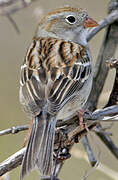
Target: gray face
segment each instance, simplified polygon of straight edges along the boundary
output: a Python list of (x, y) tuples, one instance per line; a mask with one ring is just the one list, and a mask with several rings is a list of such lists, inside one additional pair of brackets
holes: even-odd
[(60, 31), (62, 34), (62, 32), (64, 33), (66, 31), (71, 31), (71, 32), (76, 29), (81, 28), (79, 29), (84, 29), (83, 24), (83, 23), (87, 17), (88, 16), (87, 12), (83, 11), (85, 12), (78, 12), (80, 13), (74, 12), (65, 12), (53, 15), (50, 16), (46, 19), (48, 24), (50, 24), (50, 29), (49, 27), (48, 31), (56, 33), (59, 33), (60, 35)]
[[(86, 38), (84, 34), (85, 34), (86, 30), (83, 25), (83, 22), (87, 19), (88, 15), (86, 11), (79, 12), (73, 11), (65, 11), (67, 12), (62, 12), (58, 13), (50, 14), (43, 19), (42, 24), (39, 24), (38, 32), (37, 35), (40, 36), (53, 37), (68, 40), (78, 43), (82, 44), (80, 45), (84, 45), (86, 44), (85, 39)], [(80, 41), (79, 35), (81, 38), (82, 36), (82, 42), (78, 42)]]

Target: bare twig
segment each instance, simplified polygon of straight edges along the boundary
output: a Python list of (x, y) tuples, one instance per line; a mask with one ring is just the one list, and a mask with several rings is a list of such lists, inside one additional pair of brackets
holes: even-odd
[[(114, 105), (114, 106), (107, 107), (103, 109), (98, 109), (93, 112), (88, 112), (88, 111), (84, 113), (84, 123), (91, 122), (91, 123), (97, 121), (112, 121), (113, 123), (114, 119), (116, 122), (118, 119), (118, 105)], [(67, 125), (72, 124), (77, 120), (78, 120), (78, 116), (74, 116), (74, 117), (65, 121), (61, 121), (57, 122), (57, 126), (59, 127)]]
[[(118, 172), (115, 171), (111, 169), (105, 165), (99, 162), (98, 166), (96, 167), (96, 171), (97, 170), (104, 173), (105, 174), (109, 177), (113, 179), (113, 180), (117, 180), (118, 178)], [(73, 156), (78, 159), (85, 159), (88, 163), (88, 158), (86, 154), (87, 153), (83, 153), (85, 152), (79, 150), (75, 148), (73, 148), (71, 153), (72, 153)]]
[(110, 95), (109, 100), (106, 106), (107, 107), (113, 105), (118, 104), (118, 59), (112, 59), (114, 58), (110, 59), (110, 60), (106, 62), (108, 67), (113, 68), (117, 69), (116, 70), (116, 73), (114, 85), (112, 91)]
[[(108, 108), (104, 108), (107, 110), (111, 110), (109, 109), (114, 106), (108, 107), (111, 105), (116, 104), (117, 104), (118, 100), (118, 61), (117, 59), (113, 59), (113, 58), (107, 61), (107, 66), (111, 68), (116, 68), (116, 75), (114, 84), (109, 100), (106, 106)], [(101, 131), (102, 128), (100, 124), (97, 125), (97, 129), (96, 133), (99, 137), (106, 145), (113, 155), (118, 159), (118, 148), (113, 142), (110, 137), (105, 133), (107, 132)], [(118, 114), (117, 111), (118, 105), (117, 105), (113, 107), (117, 107), (116, 108), (116, 112), (115, 110), (114, 113)], [(101, 113), (102, 116), (102, 109), (100, 113)], [(111, 114), (112, 116), (112, 112), (109, 111)], [(105, 116), (105, 112), (104, 110), (104, 114)], [(95, 113), (97, 112), (96, 110)], [(107, 111), (106, 112), (107, 114)]]
[[(112, 154), (118, 159), (118, 147), (115, 145), (110, 137), (110, 136), (107, 135), (106, 132), (102, 131), (98, 132), (100, 131), (96, 132), (96, 133), (98, 136), (103, 142), (107, 147)], [(97, 126), (98, 129), (101, 129), (102, 127), (99, 123)]]
[(24, 148), (20, 150), (11, 156), (6, 160), (0, 164), (0, 176), (1, 176), (7, 172), (8, 172), (12, 170), (22, 164), (20, 163), (22, 162), (23, 156), (25, 152), (26, 148)]
[(101, 116), (111, 116), (117, 114), (118, 114), (118, 105), (113, 105), (115, 106), (110, 106), (102, 109), (98, 109), (93, 112), (93, 115), (95, 115), (98, 116), (96, 115)]
[[(108, 68), (106, 66), (106, 60), (112, 58), (116, 50), (118, 41), (118, 35), (117, 31), (118, 27), (118, 22), (115, 21), (113, 24), (109, 25), (106, 31), (102, 45), (100, 49), (99, 56), (98, 54), (97, 62), (95, 66), (95, 71), (94, 76), (93, 85), (92, 89), (91, 94), (88, 101), (87, 108), (88, 108), (92, 111), (95, 110), (98, 102), (98, 100), (104, 85), (108, 72)], [(118, 8), (117, 6), (116, 9)], [(102, 78), (102, 82), (101, 80)]]
[(0, 15), (4, 15), (9, 14), (9, 15), (13, 14), (22, 9), (27, 7), (31, 4), (33, 4), (31, 3), (37, 0), (18, 0), (20, 1), (14, 0), (0, 0)]
[(89, 161), (91, 165), (92, 166), (96, 166), (94, 165), (98, 162), (97, 161), (93, 153), (88, 139), (87, 136), (83, 136), (85, 137), (82, 137), (82, 143), (85, 149), (85, 150), (87, 153), (89, 160)]
[(35, 1), (36, 0), (0, 0), (0, 15), (5, 16), (9, 19), (10, 23), (12, 24), (15, 29), (17, 33), (20, 33), (20, 31), (18, 27), (16, 22), (15, 21), (11, 16), (13, 14), (20, 10), (25, 8), (27, 7)]
[[(118, 114), (117, 112), (118, 104), (118, 61), (117, 59), (113, 59), (113, 58), (111, 59), (106, 62), (108, 67), (113, 68), (117, 69), (116, 70), (116, 75), (114, 84), (109, 100), (106, 106), (104, 106), (109, 108), (108, 109), (109, 110), (110, 110), (109, 107), (110, 108), (112, 108), (108, 106), (112, 105), (117, 104), (116, 109), (116, 114)], [(118, 159), (118, 147), (114, 144), (112, 140), (106, 133), (107, 132), (102, 131), (101, 130), (102, 128), (100, 124), (98, 124), (97, 127), (97, 129), (101, 131), (95, 131), (97, 132), (96, 133), (99, 137), (106, 145), (113, 155)], [(101, 112), (102, 114), (102, 111)], [(115, 114), (115, 111), (114, 112)], [(112, 113), (111, 114), (112, 116)]]
[[(69, 123), (68, 125), (66, 122), (66, 126), (62, 126), (63, 130), (66, 135), (62, 140), (63, 147), (62, 148), (68, 147), (70, 150), (73, 145), (75, 141), (75, 137), (78, 137), (78, 141), (79, 140), (91, 130), (96, 127), (96, 123), (92, 123), (95, 121), (95, 116), (96, 118), (103, 117), (100, 119), (104, 121), (103, 115), (108, 115), (116, 113), (116, 110), (118, 106), (117, 105), (115, 106), (109, 107), (102, 110), (100, 110), (96, 111), (91, 114), (90, 114), (85, 115), (85, 118), (84, 122), (85, 122), (87, 128), (83, 127), (82, 129), (78, 124), (78, 117), (76, 117), (77, 119), (72, 119)], [(0, 164), (0, 175), (2, 175), (7, 172), (13, 169), (21, 164), (24, 152), (25, 152), (25, 148), (23, 148), (23, 149), (19, 151), (6, 160)], [(26, 126), (19, 126), (10, 128), (6, 130), (0, 131), (0, 135), (3, 135), (13, 133), (11, 134), (17, 133), (24, 130), (27, 130), (29, 126), (25, 125)], [(55, 149), (59, 148), (58, 147), (59, 137), (58, 133), (59, 133), (58, 127), (55, 138)], [(58, 172), (61, 167), (63, 163), (63, 161), (62, 160), (62, 164), (61, 161), (60, 161), (57, 166), (56, 174), (58, 174)], [(91, 153), (90, 148), (89, 146), (89, 154)], [(95, 160), (92, 154), (91, 158)], [(113, 146), (112, 144), (112, 150), (110, 151), (113, 151)], [(86, 147), (88, 148), (88, 143)], [(93, 116), (93, 120), (92, 117), (92, 116)]]
[[(108, 69), (105, 65), (106, 60), (111, 58), (114, 54), (118, 43), (118, 35), (117, 31), (118, 27), (118, 22), (116, 21), (113, 21), (115, 22), (108, 26), (105, 35), (104, 40), (101, 47), (98, 57), (97, 62), (95, 68), (94, 78), (93, 83), (93, 87), (87, 104), (87, 108), (91, 110), (91, 111), (95, 110), (98, 102), (98, 100), (104, 85), (108, 73)], [(100, 138), (106, 145), (111, 152), (112, 152), (115, 157), (118, 157), (118, 149), (110, 138), (105, 132), (102, 131), (98, 133), (96, 131), (96, 133)], [(115, 11), (113, 11), (118, 9), (118, 1), (116, 0), (111, 0), (110, 3), (109, 9), (109, 13), (115, 13)], [(94, 34), (91, 29), (91, 31), (90, 34), (88, 38), (88, 39), (92, 38)], [(104, 22), (102, 20), (101, 25), (105, 26), (104, 25)], [(96, 32), (99, 31), (99, 27), (97, 30), (93, 29), (93, 31), (95, 30)], [(100, 127), (100, 131), (101, 129), (103, 127)], [(112, 3), (112, 8), (111, 6)], [(117, 3), (117, 7), (116, 5)], [(115, 19), (117, 20), (117, 18)], [(109, 15), (108, 16), (109, 18)]]
[(115, 10), (108, 15), (108, 16), (103, 19), (98, 23), (100, 25), (96, 27), (91, 29), (88, 33), (87, 38), (88, 41), (94, 37), (97, 33), (107, 26), (111, 24), (115, 21), (118, 20), (118, 11), (116, 10)]
[[(118, 114), (118, 105), (116, 105), (114, 106), (108, 107), (103, 109), (99, 109), (93, 112), (94, 113), (86, 114), (85, 112), (85, 124), (88, 120), (88, 122), (93, 121), (91, 122), (96, 121), (114, 121), (113, 119), (118, 117), (113, 115)], [(19, 126), (13, 127), (0, 131), (0, 136), (4, 135), (13, 134), (17, 133), (21, 131), (28, 130), (29, 126), (27, 125), (21, 125), (23, 126)], [(75, 120), (78, 120), (78, 116), (75, 116), (75, 117), (71, 119), (64, 122), (59, 122), (57, 125), (57, 127), (63, 126), (72, 123), (70, 124), (74, 123)], [(116, 121), (118, 120), (116, 119), (115, 119)]]
[(12, 18), (10, 14), (6, 14), (6, 16), (11, 23), (18, 34), (20, 33), (20, 31), (16, 23), (13, 18)]
[(28, 130), (29, 126), (28, 125), (24, 125), (22, 126), (18, 126), (14, 127), (4, 130), (0, 131), (0, 136), (9, 134), (13, 134), (17, 133), (21, 131)]
[[(107, 30), (104, 40), (104, 41), (101, 47), (100, 52), (98, 57), (96, 66), (95, 67), (95, 71), (93, 83), (93, 87), (91, 93), (88, 103), (87, 107), (91, 110), (97, 109), (96, 108), (98, 101), (100, 95), (102, 90), (108, 73), (108, 69), (105, 64), (106, 60), (107, 59), (111, 58), (114, 54), (117, 46), (118, 35), (117, 32), (118, 24), (115, 24), (114, 22), (114, 24), (108, 27)], [(102, 78), (102, 82), (101, 80)]]
[[(6, 160), (0, 164), (0, 176), (11, 170), (12, 170), (17, 167), (17, 166), (21, 164), (23, 156), (25, 152), (26, 148), (24, 148), (22, 149), (16, 153), (11, 156)], [(118, 176), (118, 173), (117, 173), (114, 171), (110, 169), (104, 165), (100, 163), (98, 167), (97, 166), (97, 170), (101, 171), (108, 175), (110, 177), (114, 178), (116, 180)], [(81, 152), (81, 151), (74, 148), (72, 151), (72, 155), (76, 157), (77, 158), (82, 159), (86, 159), (88, 162), (88, 159), (85, 153)]]

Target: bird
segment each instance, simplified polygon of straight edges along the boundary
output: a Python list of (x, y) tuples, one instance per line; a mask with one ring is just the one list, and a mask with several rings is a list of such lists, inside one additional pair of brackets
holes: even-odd
[(53, 155), (56, 124), (58, 120), (63, 119), (63, 120), (73, 116), (80, 110), (82, 109), (86, 102), (90, 93), (92, 85), (93, 73), (92, 63), (92, 59), (88, 44), (86, 39), (87, 33), (87, 29), (98, 25), (98, 23), (88, 15), (87, 11), (80, 8), (65, 6), (66, 7), (59, 8), (49, 13), (43, 17), (40, 21), (37, 29), (30, 45), (26, 53), (23, 64), (21, 65), (20, 78), (20, 83), (19, 98), (23, 109), (32, 120), (33, 118), (33, 123), (31, 133), (27, 144), (26, 151), (22, 163), (21, 171), (20, 175), (20, 179), (23, 179), (31, 170), (36, 169), (38, 170), (41, 176), (51, 177), (53, 175), (54, 165)]

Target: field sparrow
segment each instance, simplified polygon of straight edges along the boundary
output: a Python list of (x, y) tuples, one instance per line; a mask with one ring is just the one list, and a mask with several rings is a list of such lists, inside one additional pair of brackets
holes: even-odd
[(80, 9), (69, 7), (64, 7), (51, 12), (40, 21), (38, 28), (32, 43), (28, 50), (23, 64), (21, 67), (20, 94), (20, 101), (25, 111), (28, 115), (34, 119), (32, 129), (24, 158), (22, 163), (21, 176), (21, 180), (31, 169), (37, 168), (42, 176), (52, 176), (53, 170), (53, 152), (55, 133), (56, 122), (60, 119), (66, 119), (70, 117), (70, 116), (74, 116), (77, 111), (82, 109), (90, 93), (91, 88), (92, 84), (92, 72), (91, 57), (86, 38), (86, 29), (89, 27), (93, 27), (98, 25), (96, 21), (89, 17), (86, 11)]

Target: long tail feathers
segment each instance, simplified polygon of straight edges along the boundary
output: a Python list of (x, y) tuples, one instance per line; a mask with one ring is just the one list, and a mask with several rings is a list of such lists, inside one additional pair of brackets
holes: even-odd
[(45, 114), (42, 116), (37, 116), (35, 119), (33, 124), (31, 133), (27, 147), (24, 157), (21, 170), (20, 178), (23, 179), (28, 173), (30, 171), (35, 168), (39, 168), (38, 169), (41, 175), (46, 176), (51, 176), (53, 169), (53, 150), (55, 133), (55, 129), (56, 121), (54, 117), (52, 118)]

